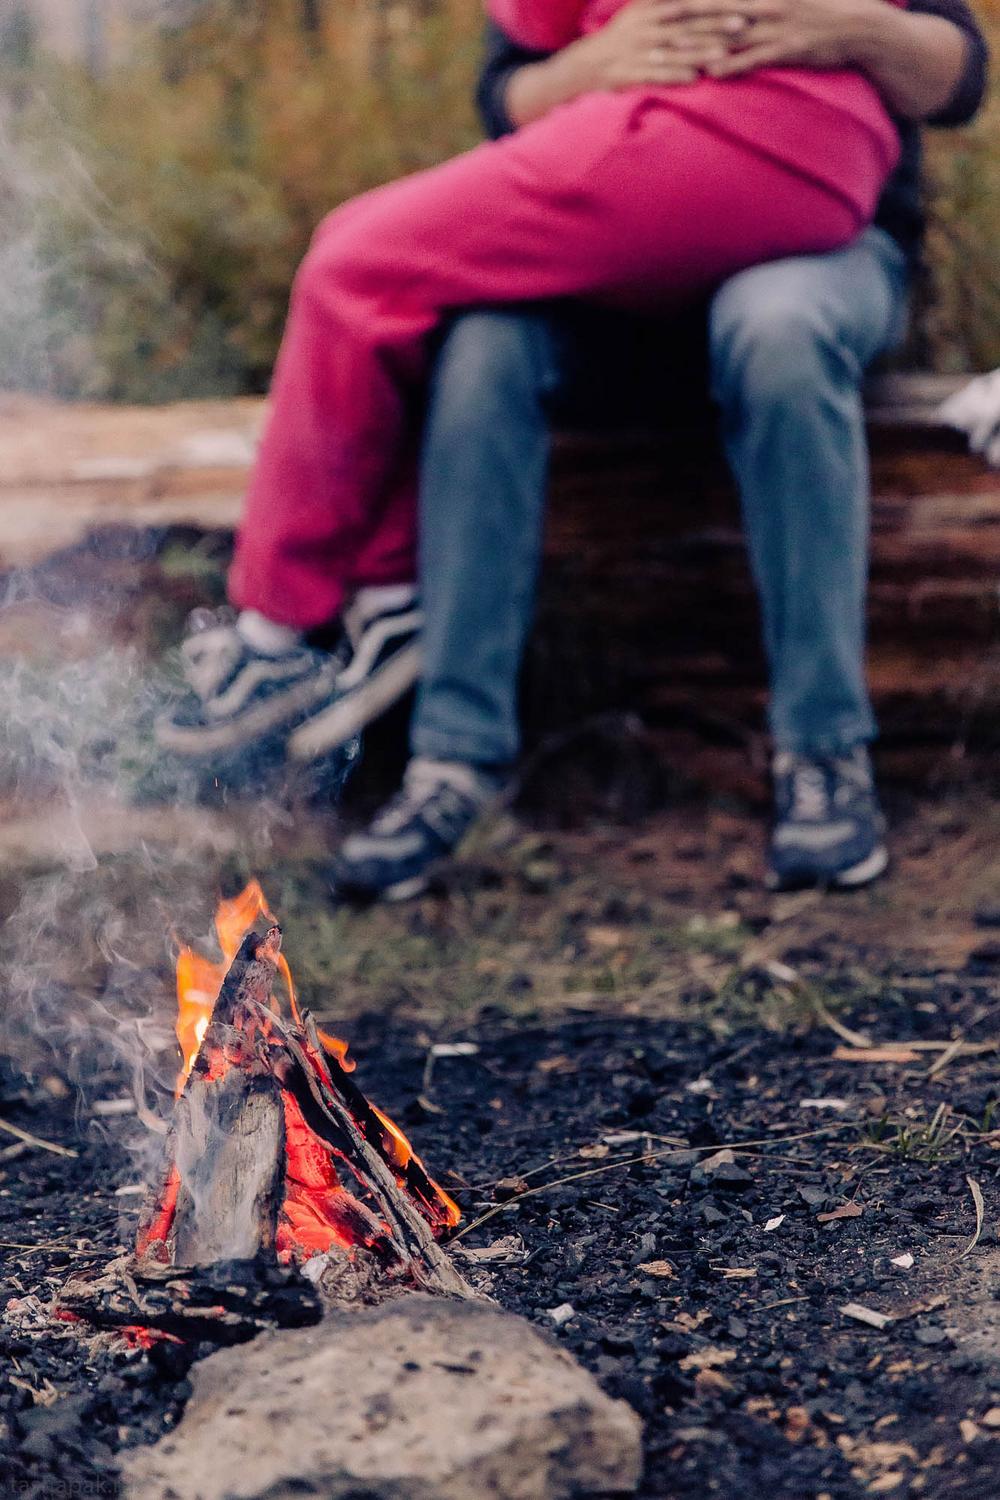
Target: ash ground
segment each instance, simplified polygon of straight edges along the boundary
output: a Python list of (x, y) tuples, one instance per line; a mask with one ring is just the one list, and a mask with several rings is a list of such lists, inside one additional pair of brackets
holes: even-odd
[[(0, 1493), (51, 1500), (115, 1495), (115, 1450), (155, 1439), (179, 1415), (188, 1392), (184, 1355), (167, 1346), (145, 1354), (50, 1323), (43, 1310), (71, 1270), (103, 1265), (128, 1238), (137, 1199), (115, 1190), (140, 1181), (151, 1141), (134, 1117), (95, 1114), (102, 1100), (124, 1096), (140, 1063), (149, 1106), (166, 1108), (174, 1072), (171, 957), (179, 937), (207, 946), (215, 899), (257, 874), (286, 930), (286, 949), (308, 1005), (351, 1041), (363, 1088), (399, 1119), (471, 1222), (502, 1201), (508, 1205), (462, 1242), (481, 1247), (516, 1234), (524, 1250), (493, 1270), (497, 1299), (547, 1328), (645, 1419), (647, 1500), (676, 1496), (997, 1496), (1000, 1449), (1000, 1144), (996, 1053), (917, 1052), (906, 1062), (838, 1061), (844, 1026), (882, 1042), (988, 1042), (1000, 1036), (1000, 793), (969, 757), (934, 751), (918, 782), (887, 779), (895, 864), (889, 880), (870, 891), (836, 898), (763, 894), (761, 777), (719, 774), (723, 748), (698, 754), (713, 774), (661, 780), (628, 724), (573, 738), (534, 761), (519, 808), (488, 826), (434, 893), (410, 907), (359, 912), (330, 906), (324, 869), (341, 817), (318, 799), (192, 802), (151, 775), (148, 741), (122, 739), (138, 695), (188, 607), (217, 594), (224, 555), (189, 538), (181, 552), (136, 546), (51, 564), (25, 603), (0, 613), (0, 663), (11, 666), (0, 743), (0, 982), (4, 996), (0, 1118), (81, 1153), (68, 1159), (35, 1149), (0, 1159)], [(378, 757), (363, 768), (347, 816), (359, 816), (378, 789)], [(848, 1302), (892, 1315), (881, 1331), (843, 1315)], [(427, 1061), (434, 1042), (475, 1042), (476, 1054)], [(977, 1224), (970, 1177), (982, 1189), (986, 1222), (977, 1247), (963, 1256)], [(706, 1172), (699, 1162), (729, 1144), (736, 1158)], [(848, 1203), (861, 1214), (820, 1221)], [(624, 1167), (619, 1158), (673, 1153)]]
[[(570, 851), (550, 839), (545, 890), (521, 886), (522, 876), (499, 861), (465, 867), (461, 887), (401, 913), (336, 915), (341, 966), (352, 947), (359, 971), (383, 927), (423, 955), (418, 992), (405, 993), (407, 968), (392, 966), (397, 992), (349, 1018), (336, 1006), (326, 1017), (350, 1034), (364, 1089), (403, 1122), (423, 1155), (472, 1220), (504, 1201), (506, 1206), (464, 1242), (479, 1247), (515, 1234), (524, 1251), (493, 1271), (498, 1300), (546, 1327), (645, 1419), (647, 1444), (646, 1497), (758, 1494), (839, 1499), (870, 1494), (988, 1497), (996, 1493), (1000, 1394), (1000, 1274), (995, 1055), (959, 1056), (931, 1078), (932, 1052), (900, 1064), (835, 1061), (840, 1038), (809, 1009), (818, 1000), (841, 1024), (886, 1040), (990, 1039), (999, 1020), (991, 929), (978, 927), (978, 954), (951, 971), (923, 969), (909, 956), (892, 979), (845, 963), (844, 923), (871, 921), (883, 896), (854, 897), (839, 917), (822, 901), (776, 921), (732, 922), (730, 900), (664, 929), (644, 906), (655, 898), (610, 887), (605, 849), (605, 904), (595, 917), (572, 874), (593, 864), (578, 834)], [(33, 1326), (26, 1297), (46, 1303), (72, 1268), (103, 1263), (127, 1234), (134, 1198), (115, 1198), (116, 1187), (135, 1180), (134, 1119), (93, 1119), (94, 1098), (123, 1094), (125, 1079), (110, 1069), (82, 1103), (63, 1092), (54, 1064), (28, 1080), (7, 1069), (0, 1115), (40, 1136), (81, 1150), (76, 1160), (31, 1151), (2, 1165), (0, 1306), (18, 1298), (0, 1327), (3, 1493), (60, 1496), (71, 1476), (85, 1495), (114, 1494), (114, 1449), (152, 1439), (177, 1417), (187, 1393), (183, 1358), (174, 1351), (126, 1352), (111, 1340), (81, 1341), (74, 1331)], [(532, 945), (532, 911), (544, 927), (556, 906), (573, 932), (583, 992), (554, 994), (554, 958), (533, 967), (522, 951), (479, 963), (500, 1003), (433, 1004), (434, 981), (460, 983), (449, 922), (464, 926), (503, 895), (505, 879), (521, 889), (519, 944)], [(968, 1177), (981, 1184), (988, 1218), (977, 1248), (961, 1257), (976, 1225)], [(894, 1317), (881, 1332), (842, 1315), (851, 1301)], [(436, 1058), (427, 1077), (429, 1048), (439, 1041), (474, 1041), (474, 1056)], [(773, 963), (797, 965), (805, 986), (793, 992)], [(706, 1171), (700, 1163), (728, 1144), (736, 1158)], [(650, 968), (645, 984), (626, 960), (641, 947)], [(577, 972), (566, 940), (559, 970), (564, 985)], [(523, 1197), (523, 1191), (583, 1172), (594, 1174)], [(819, 1221), (848, 1202), (862, 1210), (857, 1217)], [(839, 930), (836, 947), (814, 934), (825, 922)], [(629, 1167), (615, 1161), (652, 1152), (670, 1153)], [(815, 1109), (802, 1101), (834, 1099), (847, 1107)]]

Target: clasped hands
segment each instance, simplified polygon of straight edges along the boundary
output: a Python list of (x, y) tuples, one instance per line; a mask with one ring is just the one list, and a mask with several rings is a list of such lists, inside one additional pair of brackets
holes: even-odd
[(620, 89), (643, 84), (671, 85), (692, 82), (703, 76), (727, 78), (768, 66), (796, 65), (820, 68), (850, 66), (852, 42), (873, 0), (631, 0), (606, 25), (586, 39), (597, 87)]

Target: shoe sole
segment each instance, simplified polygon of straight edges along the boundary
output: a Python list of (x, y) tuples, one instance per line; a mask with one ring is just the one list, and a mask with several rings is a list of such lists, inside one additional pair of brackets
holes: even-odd
[(870, 855), (849, 869), (838, 873), (833, 883), (837, 888), (852, 889), (868, 884), (885, 872), (889, 863), (889, 853), (886, 845), (879, 845)]
[(355, 690), (312, 716), (293, 731), (288, 740), (288, 755), (294, 760), (305, 761), (315, 759), (343, 746), (400, 700), (418, 680), (422, 663), (422, 652), (419, 643), (415, 642), (402, 649)]
[(299, 718), (319, 700), (328, 698), (333, 685), (331, 679), (323, 682), (312, 681), (300, 684), (298, 689), (265, 702), (236, 720), (214, 726), (188, 728), (165, 720), (158, 722), (155, 731), (156, 743), (165, 750), (192, 758), (227, 751), (246, 749)]
[(825, 879), (818, 876), (783, 879), (773, 871), (768, 871), (765, 877), (765, 885), (768, 890), (778, 892), (814, 888), (851, 890), (860, 888), (872, 882), (885, 872), (889, 864), (889, 852), (886, 845), (881, 844), (862, 860), (856, 864)]

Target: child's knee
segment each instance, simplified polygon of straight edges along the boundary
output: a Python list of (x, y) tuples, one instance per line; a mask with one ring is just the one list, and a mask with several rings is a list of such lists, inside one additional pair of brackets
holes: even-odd
[(310, 247), (300, 265), (295, 279), (294, 296), (310, 298), (327, 293), (334, 288), (349, 288), (357, 283), (364, 264), (363, 248), (358, 237), (336, 211), (324, 219), (314, 234)]

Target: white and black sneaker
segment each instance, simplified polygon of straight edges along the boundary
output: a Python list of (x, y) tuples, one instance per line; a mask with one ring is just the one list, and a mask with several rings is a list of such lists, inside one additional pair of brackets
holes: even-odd
[(876, 792), (868, 749), (860, 744), (847, 753), (829, 756), (780, 752), (775, 758), (773, 768), (777, 819), (771, 837), (768, 884), (771, 889), (786, 890), (815, 886), (849, 889), (868, 884), (884, 872), (890, 860), (885, 841), (886, 826)]
[(193, 758), (225, 757), (282, 737), (335, 694), (338, 674), (344, 667), (347, 652), (330, 653), (309, 648), (289, 632), (295, 643), (273, 651), (264, 651), (244, 637), (232, 612), (194, 611), (180, 655), (189, 691), (157, 720), (155, 735), (161, 747), (175, 754)]
[(502, 788), (502, 779), (469, 764), (417, 758), (408, 765), (402, 788), (365, 829), (346, 838), (330, 870), (333, 894), (346, 898), (404, 900), (423, 893), (440, 861), (454, 852), (469, 830), (498, 798)]
[(336, 691), (327, 704), (293, 731), (288, 740), (288, 754), (293, 760), (315, 760), (345, 745), (407, 694), (418, 680), (422, 663), (420, 638), (423, 616), (411, 587), (402, 586), (397, 590), (386, 588), (363, 591), (345, 611), (343, 622), (351, 656), (337, 676)]

